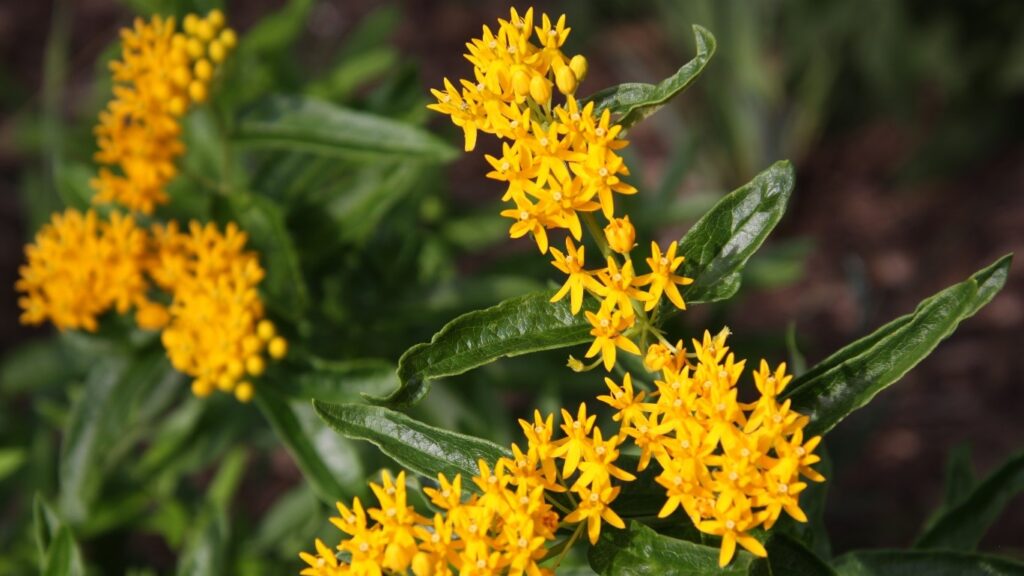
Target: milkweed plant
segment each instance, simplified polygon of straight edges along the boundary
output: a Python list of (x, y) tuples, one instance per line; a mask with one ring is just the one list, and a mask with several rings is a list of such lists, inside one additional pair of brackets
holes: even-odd
[[(705, 326), (680, 334), (669, 321), (693, 308), (735, 296), (746, 264), (783, 216), (795, 183), (792, 165), (781, 160), (717, 202), (678, 240), (667, 241), (627, 210), (647, 200), (630, 178), (628, 133), (695, 82), (717, 49), (712, 32), (694, 25), (696, 56), (659, 84), (628, 83), (587, 92), (588, 57), (564, 51), (570, 32), (568, 17), (514, 9), (466, 43), (468, 67), (402, 112), (398, 104), (351, 106), (330, 80), (307, 84), (304, 97), (263, 93), (246, 74), (279, 47), (281, 40), (260, 26), (239, 39), (222, 12), (140, 18), (121, 32), (119, 56), (109, 63), (112, 91), (94, 126), (95, 152), (80, 194), (45, 222), (26, 246), (16, 285), (23, 324), (56, 326), (59, 357), (87, 354), (85, 376), (64, 424), (56, 503), (40, 491), (33, 510), (39, 562), (47, 574), (92, 574), (90, 547), (78, 542), (139, 519), (155, 489), (122, 487), (160, 476), (173, 461), (189, 458), (218, 470), (199, 513), (168, 540), (181, 554), (178, 573), (262, 573), (203, 550), (215, 539), (231, 538), (225, 513), (245, 469), (244, 451), (188, 456), (189, 448), (234, 413), (249, 427), (255, 410), (298, 465), (312, 505), (291, 512), (297, 518), (321, 516), (319, 501), (337, 509), (328, 527), (289, 541), (292, 572), (306, 576), (409, 574), (537, 575), (590, 569), (599, 574), (1024, 574), (1024, 563), (975, 552), (977, 542), (1006, 499), (1019, 456), (986, 481), (971, 483), (937, 512), (911, 550), (859, 551), (832, 558), (821, 518), (829, 468), (823, 440), (834, 426), (900, 378), (1003, 287), (1011, 261), (1008, 255), (806, 370), (732, 350), (728, 326)], [(449, 280), (424, 264), (426, 247), (439, 246), (436, 236), (396, 240), (383, 220), (425, 219), (436, 206), (437, 166), (459, 156), (443, 139), (418, 126), (428, 112), (451, 119), (496, 201), (485, 216), (551, 266), (557, 283), (452, 307), (454, 319), (427, 312), (418, 293)], [(484, 367), (504, 357), (534, 354), (540, 370), (589, 382), (583, 401), (508, 413), (509, 443), (452, 431), (429, 398), (432, 382)], [(388, 348), (397, 333), (434, 335), (406, 350)], [(202, 164), (188, 161), (205, 139), (223, 143)], [(368, 318), (397, 323), (393, 333), (362, 326)], [(134, 516), (105, 512), (113, 501), (136, 506)], [(396, 277), (420, 274), (419, 284), (393, 279), (381, 259), (393, 261)], [(136, 505), (118, 496), (119, 487), (141, 496)], [(542, 360), (568, 347), (561, 366)], [(475, 152), (491, 136), (493, 155)], [(251, 565), (269, 549), (249, 549)], [(405, 210), (414, 199), (433, 209)]]

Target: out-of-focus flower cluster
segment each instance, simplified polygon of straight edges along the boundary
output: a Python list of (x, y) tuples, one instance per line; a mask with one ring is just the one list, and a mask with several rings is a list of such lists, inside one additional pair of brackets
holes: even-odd
[[(91, 209), (84, 213), (71, 209), (54, 215), (26, 248), (26, 260), (15, 288), (21, 293), (22, 323), (32, 324), (51, 322), (60, 329), (98, 330), (100, 316), (112, 309), (123, 315), (134, 308), (137, 326), (149, 330), (163, 330), (161, 339), (175, 368), (193, 377), (192, 391), (204, 397), (216, 389), (233, 394), (242, 402), (253, 398), (253, 386), (247, 377), (263, 374), (266, 354), (279, 359), (287, 353), (287, 344), (266, 316), (257, 288), (265, 273), (255, 253), (244, 249), (248, 236), (232, 223), (222, 231), (215, 225), (192, 221), (184, 232), (175, 221), (146, 228), (138, 227), (135, 217), (113, 210), (107, 219)], [(167, 202), (165, 186), (176, 175), (175, 159), (184, 152), (178, 121), (191, 104), (205, 102), (215, 70), (236, 44), (235, 32), (225, 26), (224, 15), (216, 9), (203, 18), (191, 13), (183, 19), (184, 32), (176, 32), (174, 19), (156, 16), (150, 21), (136, 20), (133, 28), (122, 31), (123, 59), (112, 64), (116, 95), (102, 114), (96, 130), (98, 162), (119, 167), (119, 175), (104, 167), (93, 184), (97, 191), (94, 203), (118, 202), (131, 211), (150, 215), (156, 205)]]
[(207, 99), (209, 86), (219, 66), (236, 44), (235, 31), (225, 27), (224, 14), (216, 9), (203, 19), (192, 13), (184, 18), (182, 31), (177, 31), (174, 19), (155, 16), (148, 22), (138, 17), (132, 28), (122, 30), (122, 58), (111, 63), (114, 83), (114, 97), (100, 115), (95, 131), (98, 148), (94, 159), (103, 166), (91, 184), (97, 193), (92, 200), (97, 203), (118, 203), (133, 211), (151, 215), (155, 206), (167, 203), (166, 185), (177, 175), (175, 161), (184, 151), (179, 120), (193, 103), (202, 103)]

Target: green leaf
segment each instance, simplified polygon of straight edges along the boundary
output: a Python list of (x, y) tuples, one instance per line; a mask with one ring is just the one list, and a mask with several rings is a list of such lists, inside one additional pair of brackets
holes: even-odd
[(784, 533), (774, 532), (764, 544), (768, 554), (767, 558), (757, 558), (750, 567), (749, 576), (795, 575), (806, 576), (836, 576), (834, 570), (801, 543)]
[(894, 576), (917, 575), (940, 576), (1024, 576), (1024, 564), (1006, 558), (944, 550), (927, 551), (905, 550), (872, 550), (849, 553), (836, 560), (834, 566), (839, 576)]
[(241, 38), (239, 50), (255, 53), (276, 53), (286, 49), (303, 30), (314, 4), (313, 0), (291, 0), (286, 6), (274, 13), (262, 18)]
[(192, 528), (191, 535), (184, 549), (180, 555), (177, 570), (178, 576), (218, 576), (228, 573), (228, 561), (227, 557), (230, 537), (230, 527), (227, 513), (215, 507), (207, 507), (200, 515), (200, 521)]
[(457, 473), (469, 478), (479, 473), (477, 461), (483, 459), (491, 463), (511, 453), (489, 441), (430, 426), (400, 413), (382, 407), (357, 404), (333, 404), (314, 400), (313, 404), (316, 412), (330, 427), (340, 434), (350, 438), (366, 440), (374, 444), (401, 465), (419, 474), (429, 477), (442, 473), (451, 478)]
[(289, 403), (269, 387), (265, 386), (256, 388), (255, 403), (270, 423), (277, 435), (285, 445), (315, 492), (322, 501), (331, 504), (345, 497), (345, 491), (336, 479), (316, 448), (311, 438), (303, 428), (298, 417)]
[(99, 493), (101, 482), (102, 445), (112, 437), (107, 433), (106, 420), (108, 413), (117, 413), (110, 410), (127, 391), (128, 379), (124, 377), (128, 373), (129, 361), (122, 356), (110, 356), (100, 359), (90, 372), (85, 384), (85, 388), (73, 408), (70, 422), (62, 443), (59, 468), (60, 488), (59, 506), (63, 515), (71, 522), (85, 521), (92, 503)]
[(969, 444), (960, 444), (951, 450), (947, 467), (945, 493), (943, 506), (947, 509), (959, 504), (965, 500), (972, 492), (976, 484), (976, 481), (971, 461)]
[(243, 115), (233, 136), (234, 141), (243, 146), (309, 151), (325, 155), (364, 160), (400, 159), (432, 162), (445, 162), (456, 158), (457, 151), (441, 139), (418, 127), (386, 118), (345, 108), (311, 98), (276, 95), (267, 98)]
[(85, 572), (80, 552), (68, 526), (60, 526), (47, 552), (44, 568), (42, 572), (43, 576), (84, 576)]
[[(406, 406), (416, 403), (428, 390), (428, 379), (460, 374), (505, 356), (515, 356), (544, 350), (555, 349), (586, 342), (590, 339), (589, 332), (591, 328), (583, 313), (574, 316), (571, 311), (568, 297), (556, 303), (549, 302), (554, 291), (541, 291), (506, 300), (495, 306), (462, 315), (451, 321), (432, 337), (431, 342), (418, 344), (407, 350), (399, 360), (398, 375), (403, 385), (388, 397), (376, 399), (391, 406)], [(594, 303), (588, 299), (588, 308), (593, 309)]]
[(328, 361), (316, 359), (307, 367), (289, 372), (289, 377), (275, 378), (275, 386), (289, 397), (308, 401), (315, 398), (326, 402), (350, 402), (362, 400), (364, 395), (377, 396), (388, 393), (395, 389), (398, 383), (394, 363), (385, 360), (369, 359), (338, 361)]
[(913, 313), (899, 318), (837, 352), (795, 380), (782, 397), (792, 400), (794, 410), (810, 417), (811, 421), (806, 431), (809, 436), (825, 433), (853, 411), (865, 405), (878, 393), (898, 380), (926, 356), (964, 320), (993, 298), (1005, 283), (1012, 256), (1007, 255), (965, 281), (944, 290), (921, 302)]
[(789, 161), (780, 161), (756, 176), (748, 183), (725, 196), (690, 229), (680, 242), (678, 253), (686, 257), (682, 270), (684, 275), (695, 281), (681, 290), (687, 303), (704, 303), (727, 299), (734, 295), (740, 286), (742, 270), (748, 260), (758, 249), (783, 216), (794, 185), (795, 173)]
[(169, 401), (180, 380), (180, 375), (171, 367), (162, 350), (152, 349), (130, 360), (118, 352), (113, 352), (97, 362), (88, 375), (83, 392), (72, 408), (70, 423), (63, 439), (60, 460), (60, 510), (68, 522), (76, 526), (87, 519), (92, 505), (99, 494), (105, 475), (113, 465), (127, 454), (140, 429), (132, 424), (139, 420), (151, 418), (153, 409), (160, 406), (148, 406), (148, 401), (159, 396), (162, 401)]
[(1024, 451), (1011, 458), (991, 475), (980, 483), (957, 503), (944, 511), (920, 537), (914, 545), (915, 548), (942, 549), (973, 551), (990, 526), (995, 522), (1006, 506), (1015, 496), (1024, 490)]
[(746, 575), (754, 557), (743, 550), (738, 550), (729, 565), (722, 569), (718, 567), (719, 549), (659, 534), (638, 521), (630, 521), (626, 530), (616, 530), (605, 526), (597, 544), (590, 549), (589, 559), (591, 567), (602, 576), (621, 576), (663, 574), (683, 576), (723, 575)]
[(0, 481), (2, 481), (13, 473), (17, 472), (24, 462), (26, 458), (26, 453), (24, 449), (20, 448), (2, 448), (0, 451)]
[(643, 83), (626, 83), (604, 89), (584, 99), (595, 103), (595, 112), (599, 113), (606, 109), (619, 116), (617, 123), (627, 129), (652, 114), (685, 89), (699, 76), (714, 53), (716, 48), (715, 38), (709, 31), (695, 24), (693, 29), (697, 52), (694, 58), (678, 70), (675, 74), (656, 85)]
[(267, 274), (260, 287), (268, 295), (268, 302), (276, 312), (291, 318), (301, 318), (308, 306), (308, 292), (293, 239), (286, 227), (284, 214), (280, 206), (269, 198), (252, 194), (236, 194), (229, 196), (226, 208), (230, 214), (220, 214), (230, 221), (235, 221), (249, 236), (248, 248), (256, 251)]

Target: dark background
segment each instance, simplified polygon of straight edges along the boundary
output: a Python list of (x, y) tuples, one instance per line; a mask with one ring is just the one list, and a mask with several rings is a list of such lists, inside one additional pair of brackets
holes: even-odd
[[(793, 159), (799, 175), (792, 204), (771, 243), (787, 262), (796, 262), (795, 272), (781, 281), (753, 283), (734, 304), (716, 313), (742, 338), (778, 348), (779, 332), (795, 322), (800, 348), (811, 364), (888, 320), (912, 310), (919, 300), (964, 278), (1008, 252), (1024, 253), (1024, 2), (846, 1), (746, 2), (572, 2), (540, 4), (537, 9), (567, 14), (574, 33), (570, 46), (591, 58), (591, 73), (582, 92), (625, 81), (657, 81), (693, 55), (689, 22), (706, 26), (719, 38), (719, 51), (696, 86), (631, 136), (640, 190), (662, 180), (676, 161), (693, 165), (674, 189), (682, 197), (729, 190), (779, 158)], [(826, 520), (836, 553), (859, 547), (907, 546), (942, 495), (945, 460), (953, 447), (969, 443), (976, 471), (982, 476), (1024, 445), (1024, 353), (1024, 267), (1017, 262), (1005, 290), (892, 389), (837, 428), (828, 439), (835, 459)], [(95, 107), (86, 97), (97, 77), (96, 58), (130, 20), (134, 7), (104, 0), (73, 1), (66, 90), (54, 102), (43, 101), (44, 62), (53, 9), (49, 2), (0, 3), (0, 287), (0, 352), (48, 330), (20, 327), (13, 285), (32, 223), (24, 208), (25, 183), (45, 167), (46, 131), (34, 120), (49, 106), (70, 121)], [(393, 39), (404, 56), (419, 63), (424, 90), (469, 70), (461, 55), (465, 41), (508, 9), (500, 2), (415, 1), (398, 4), (404, 21)], [(318, 2), (296, 53), (301, 67), (313, 70), (327, 66), (331, 51), (374, 2)], [(496, 192), (475, 152), (448, 169), (452, 197), (470, 204)], [(982, 544), (981, 549), (1024, 557), (1024, 502), (1017, 498)], [(228, 2), (228, 19), (241, 33), (280, 2)], [(690, 325), (714, 327), (709, 312), (697, 309)], [(437, 130), (450, 128), (437, 118)]]

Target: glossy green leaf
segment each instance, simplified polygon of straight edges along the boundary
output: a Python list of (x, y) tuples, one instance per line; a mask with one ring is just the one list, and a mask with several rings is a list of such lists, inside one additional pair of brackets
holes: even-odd
[(1006, 558), (944, 550), (925, 551), (909, 550), (873, 550), (848, 553), (836, 560), (833, 564), (839, 576), (899, 576), (916, 575), (939, 576), (1024, 576), (1024, 564)]
[(985, 480), (980, 483), (957, 503), (944, 510), (921, 536), (915, 544), (915, 548), (944, 549), (966, 551), (974, 550), (988, 529), (998, 518), (1008, 503), (1016, 496), (1024, 490), (1024, 453), (1019, 453), (1010, 459)]
[(597, 114), (606, 109), (620, 117), (616, 122), (627, 129), (654, 113), (686, 88), (699, 76), (714, 53), (716, 48), (715, 38), (709, 31), (695, 24), (693, 29), (697, 52), (694, 58), (678, 70), (675, 74), (656, 85), (643, 83), (626, 83), (607, 88), (587, 97), (584, 101), (594, 101)]
[(754, 557), (740, 548), (729, 565), (722, 569), (718, 567), (719, 549), (662, 535), (637, 521), (630, 521), (625, 531), (604, 527), (598, 543), (589, 550), (590, 566), (601, 576), (623, 576), (659, 574), (671, 574), (681, 576), (727, 575), (746, 575)]
[(783, 397), (792, 400), (794, 409), (810, 417), (811, 421), (807, 428), (807, 435), (823, 434), (852, 412), (868, 403), (876, 394), (897, 381), (927, 355), (964, 320), (993, 298), (1005, 283), (1012, 256), (1005, 256), (965, 281), (944, 290), (921, 302), (913, 313), (890, 322), (872, 334), (845, 347), (793, 381)]
[(319, 498), (326, 503), (332, 503), (345, 498), (345, 492), (319, 453), (310, 436), (304, 428), (292, 407), (284, 398), (268, 387), (257, 387), (255, 399), (255, 403), (270, 423), (279, 439), (283, 442)]
[(268, 303), (278, 313), (293, 318), (301, 318), (308, 305), (308, 292), (295, 245), (285, 223), (285, 217), (281, 207), (269, 198), (258, 195), (235, 193), (228, 200), (227, 213), (220, 214), (224, 219), (236, 222), (249, 236), (248, 248), (256, 251), (266, 272), (261, 288), (268, 296)]
[(508, 456), (509, 452), (496, 444), (485, 440), (434, 427), (415, 420), (404, 414), (381, 407), (359, 404), (333, 404), (314, 400), (313, 405), (318, 415), (334, 430), (345, 437), (366, 440), (374, 444), (401, 465), (419, 474), (430, 477), (443, 473), (450, 478), (457, 474), (469, 477), (478, 474), (477, 460), (482, 459), (492, 463), (502, 456)]
[(758, 558), (750, 565), (749, 576), (757, 576), (794, 575), (805, 576), (836, 576), (834, 570), (805, 546), (793, 538), (783, 533), (773, 532), (764, 545), (768, 554), (767, 558)]
[(345, 108), (311, 98), (276, 95), (263, 100), (240, 118), (232, 140), (243, 146), (307, 151), (326, 155), (364, 160), (403, 159), (430, 162), (446, 162), (457, 157), (457, 151), (441, 139), (418, 127), (386, 118)]
[(713, 302), (729, 298), (734, 295), (740, 286), (742, 269), (749, 259), (758, 249), (783, 216), (795, 183), (795, 173), (789, 161), (780, 161), (754, 177), (750, 182), (725, 196), (690, 229), (680, 242), (678, 253), (687, 257), (681, 271), (695, 281), (681, 290), (687, 303)]
[[(427, 379), (460, 374), (506, 356), (515, 356), (544, 350), (555, 349), (587, 342), (591, 328), (583, 313), (574, 316), (571, 312), (568, 297), (556, 303), (550, 303), (552, 291), (541, 291), (506, 300), (496, 306), (462, 315), (450, 322), (427, 343), (418, 344), (407, 350), (399, 360), (398, 374), (403, 386), (391, 395), (379, 400), (390, 405), (405, 406), (415, 403), (428, 391)], [(594, 302), (587, 301), (592, 310)]]

